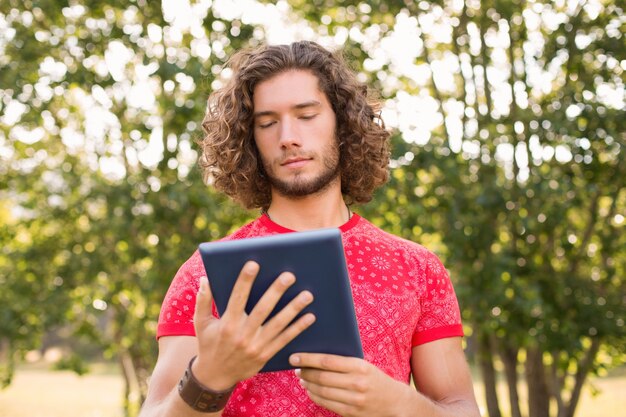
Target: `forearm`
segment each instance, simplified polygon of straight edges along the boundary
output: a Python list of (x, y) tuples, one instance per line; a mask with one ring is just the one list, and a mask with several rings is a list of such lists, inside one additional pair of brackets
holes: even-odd
[(466, 398), (444, 399), (438, 401), (434, 401), (407, 384), (404, 394), (405, 401), (398, 402), (398, 411), (393, 415), (401, 417), (480, 417), (480, 413), (475, 401), (473, 398)]
[[(221, 412), (210, 413), (214, 408), (223, 409), (236, 384), (257, 374), (269, 359), (314, 322), (314, 316), (309, 313), (294, 319), (312, 300), (312, 295), (305, 290), (288, 303), (278, 314), (267, 320), (283, 293), (295, 282), (294, 274), (286, 272), (280, 275), (269, 288), (250, 314), (244, 312), (248, 296), (259, 268), (258, 264), (249, 261), (244, 267), (236, 283), (226, 310), (219, 320), (212, 315), (212, 298), (206, 277), (200, 280), (194, 316), (195, 337), (164, 337), (159, 340), (159, 356), (150, 383), (150, 388), (141, 412), (140, 417), (171, 417), (221, 416)], [(183, 377), (180, 393), (178, 375)]]
[(232, 392), (232, 388), (218, 390), (210, 388), (202, 381), (196, 377), (197, 369), (193, 370), (193, 365), (198, 365), (194, 355), (180, 380), (175, 379), (174, 373), (170, 373), (163, 378), (154, 380), (154, 384), (151, 385), (145, 402), (139, 417), (187, 417), (206, 416), (211, 417), (220, 416)]
[(196, 411), (185, 402), (180, 396), (178, 392), (178, 388), (174, 387), (172, 391), (159, 402), (150, 402), (148, 399), (142, 408), (139, 417), (219, 417), (222, 415), (222, 411), (211, 413)]

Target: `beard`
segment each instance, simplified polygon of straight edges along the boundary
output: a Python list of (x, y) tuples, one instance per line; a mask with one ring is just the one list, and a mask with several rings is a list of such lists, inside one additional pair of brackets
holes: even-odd
[[(278, 177), (272, 168), (273, 164), (263, 158), (262, 163), (270, 184), (273, 189), (283, 196), (291, 198), (301, 198), (324, 191), (339, 177), (340, 170), (339, 161), (339, 149), (336, 142), (332, 143), (321, 151), (322, 171), (309, 178), (304, 177), (297, 172), (292, 179), (283, 179)], [(286, 157), (292, 156), (288, 154)], [(275, 163), (280, 163), (276, 160)]]

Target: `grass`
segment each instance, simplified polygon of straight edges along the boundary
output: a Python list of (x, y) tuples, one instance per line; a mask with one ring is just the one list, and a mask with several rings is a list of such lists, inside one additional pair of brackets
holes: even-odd
[[(93, 365), (89, 374), (80, 376), (68, 371), (53, 371), (42, 365), (30, 365), (19, 368), (11, 386), (0, 392), (0, 417), (122, 417), (121, 399), (123, 394), (123, 381), (116, 368), (109, 366)], [(604, 417), (620, 414), (626, 407), (625, 395), (626, 391), (626, 372), (614, 372), (608, 377), (591, 379), (593, 386), (601, 392), (596, 396), (592, 396), (589, 387), (585, 388), (576, 415), (582, 417)], [(501, 385), (501, 407), (506, 415), (508, 402), (505, 387)], [(476, 394), (480, 404), (483, 404), (482, 386), (476, 381)]]
[(123, 417), (121, 402), (124, 388), (122, 379), (119, 373), (107, 366), (95, 365), (90, 367), (91, 372), (85, 375), (80, 376), (70, 371), (55, 371), (43, 366), (25, 366), (18, 369), (16, 373), (12, 384), (6, 389), (0, 392), (0, 417)]

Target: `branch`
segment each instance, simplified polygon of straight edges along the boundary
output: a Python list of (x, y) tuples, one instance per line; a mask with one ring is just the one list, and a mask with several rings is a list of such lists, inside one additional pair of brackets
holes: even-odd
[[(612, 195), (612, 201), (610, 209), (605, 218), (606, 222), (606, 226), (609, 230), (609, 235), (607, 240), (610, 242), (617, 242), (618, 229), (612, 225), (610, 220), (614, 217), (617, 210), (617, 203), (619, 195), (624, 188), (623, 186), (618, 186)], [(605, 246), (603, 245), (601, 253), (602, 253), (602, 266), (604, 270), (608, 272), (612, 270), (611, 276), (607, 276), (607, 279), (603, 282), (610, 282), (611, 278), (615, 275), (615, 268), (609, 268), (609, 259), (610, 257), (609, 252)], [(620, 175), (618, 171), (614, 171), (614, 175)]]
[(589, 218), (586, 229), (585, 229), (581, 245), (577, 255), (573, 257), (568, 273), (568, 275), (575, 275), (581, 259), (582, 259), (592, 236), (598, 219), (598, 208), (601, 192), (599, 188), (593, 197), (588, 210)]

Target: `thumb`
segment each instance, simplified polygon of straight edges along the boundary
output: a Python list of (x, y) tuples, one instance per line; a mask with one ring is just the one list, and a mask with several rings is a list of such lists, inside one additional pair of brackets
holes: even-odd
[(215, 319), (212, 313), (212, 304), (213, 298), (208, 283), (208, 278), (205, 276), (201, 276), (199, 280), (199, 290), (196, 297), (196, 303), (194, 315), (194, 321), (196, 328), (196, 332), (197, 334), (198, 327), (203, 328), (211, 321)]

